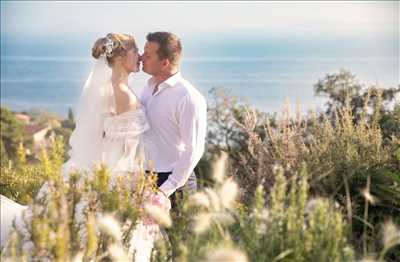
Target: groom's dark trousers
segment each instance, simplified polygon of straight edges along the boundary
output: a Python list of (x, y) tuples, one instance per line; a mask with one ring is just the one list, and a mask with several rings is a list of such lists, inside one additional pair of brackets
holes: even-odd
[[(179, 200), (181, 200), (183, 196), (184, 187), (178, 189), (169, 197), (171, 201), (171, 206), (172, 210), (175, 210), (177, 208)], [(159, 173), (155, 173), (158, 178), (157, 181), (157, 186), (160, 187), (168, 178), (172, 173), (173, 172), (157, 172)], [(194, 173), (192, 173), (189, 178), (188, 182), (187, 183), (188, 185), (189, 179), (191, 183), (196, 183), (196, 177)], [(150, 171), (146, 171), (146, 173), (150, 173)], [(197, 188), (193, 189), (196, 190), (196, 189)], [(194, 178), (194, 182), (193, 180)]]

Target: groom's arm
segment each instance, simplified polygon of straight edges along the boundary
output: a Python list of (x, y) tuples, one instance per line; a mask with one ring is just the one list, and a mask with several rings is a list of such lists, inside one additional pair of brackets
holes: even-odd
[(168, 196), (172, 195), (176, 190), (184, 185), (197, 164), (201, 158), (204, 152), (206, 132), (207, 116), (207, 107), (205, 99), (201, 96), (195, 98), (189, 95), (188, 95), (182, 99), (177, 108), (177, 114), (179, 130), (184, 147), (184, 151), (178, 161), (172, 173), (165, 182), (161, 185), (160, 189)]

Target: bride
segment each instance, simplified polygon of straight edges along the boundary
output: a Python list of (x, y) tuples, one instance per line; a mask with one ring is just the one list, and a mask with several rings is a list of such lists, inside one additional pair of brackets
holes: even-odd
[[(135, 73), (139, 71), (140, 61), (138, 50), (134, 39), (131, 35), (110, 33), (106, 37), (100, 38), (96, 41), (92, 49), (92, 55), (96, 60), (91, 72), (84, 86), (78, 105), (76, 116), (76, 127), (73, 132), (70, 139), (71, 150), (69, 152), (70, 158), (63, 166), (63, 175), (66, 180), (70, 172), (77, 171), (92, 171), (96, 164), (105, 164), (111, 172), (111, 179), (133, 173), (138, 172), (144, 161), (143, 133), (150, 128), (143, 108), (136, 96), (128, 86), (128, 77), (130, 73)], [(30, 209), (1, 196), (1, 247), (5, 244), (7, 236), (12, 229), (12, 221), (20, 219), (23, 210)], [(135, 261), (149, 261), (152, 247), (154, 240), (142, 239), (141, 234), (147, 229), (139, 226), (131, 241), (131, 251), (135, 250)], [(163, 196), (164, 207), (168, 210), (170, 206), (169, 199)]]
[(64, 174), (68, 174), (72, 169), (91, 169), (94, 163), (105, 163), (114, 176), (128, 172), (136, 172), (143, 159), (143, 147), (141, 134), (146, 131), (149, 127), (143, 108), (136, 96), (128, 87), (128, 74), (139, 71), (140, 64), (138, 51), (135, 41), (131, 36), (123, 34), (108, 34), (107, 36), (96, 41), (92, 49), (92, 56), (97, 60), (83, 90), (78, 106), (76, 120), (76, 127), (70, 138), (71, 149), (70, 154), (71, 158), (64, 164)]

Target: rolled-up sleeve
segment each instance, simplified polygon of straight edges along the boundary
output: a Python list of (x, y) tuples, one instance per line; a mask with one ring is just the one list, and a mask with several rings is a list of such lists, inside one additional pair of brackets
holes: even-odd
[(165, 194), (169, 196), (174, 193), (175, 190), (183, 186), (186, 182), (204, 153), (206, 132), (207, 116), (207, 107), (205, 99), (201, 96), (197, 97), (193, 97), (189, 95), (184, 96), (176, 108), (176, 114), (179, 132), (181, 137), (182, 145), (183, 150), (175, 167), (168, 179), (168, 180), (163, 183), (160, 188)]

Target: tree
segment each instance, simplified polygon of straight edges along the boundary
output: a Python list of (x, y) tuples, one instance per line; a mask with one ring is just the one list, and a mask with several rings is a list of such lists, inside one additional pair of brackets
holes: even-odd
[(71, 108), (68, 108), (68, 120), (71, 120), (69, 121), (74, 122), (74, 117), (73, 112)]
[(2, 139), (0, 141), (0, 162), (1, 166), (5, 165), (8, 161), (8, 155), (6, 150)]
[[(24, 134), (24, 129), (22, 124), (18, 121), (13, 113), (7, 108), (1, 107), (1, 114), (0, 118), (1, 126), (1, 148), (2, 158), (7, 156), (7, 158), (14, 159), (16, 156), (17, 151), (20, 143), (28, 142)], [(4, 148), (4, 154), (3, 151), (3, 146)]]
[(398, 104), (394, 106), (394, 110), (385, 112), (382, 116), (379, 123), (381, 127), (383, 133), (383, 137), (385, 138), (389, 138), (392, 136), (400, 138), (400, 104)]
[[(370, 86), (368, 88), (363, 84), (361, 84), (351, 72), (343, 69), (340, 69), (338, 73), (328, 74), (314, 85), (315, 95), (329, 98), (326, 104), (326, 115), (333, 119), (337, 110), (346, 106), (346, 102), (348, 101), (351, 108), (354, 122), (358, 122), (361, 118), (364, 111), (364, 106), (367, 105), (371, 109), (370, 112), (378, 113), (379, 118), (378, 121), (385, 139), (394, 136), (400, 136), (400, 104), (395, 104), (395, 97), (400, 94), (400, 85), (396, 88), (392, 87), (388, 88), (384, 88), (378, 85)], [(377, 100), (379, 96), (380, 101)], [(374, 107), (379, 106), (379, 108)]]
[(318, 81), (314, 86), (316, 96), (321, 96), (329, 98), (326, 104), (327, 106), (326, 114), (332, 115), (336, 109), (344, 107), (348, 96), (350, 100), (350, 105), (353, 109), (353, 113), (357, 116), (363, 111), (364, 104), (366, 101), (368, 93), (372, 91), (370, 98), (369, 105), (374, 106), (376, 95), (373, 91), (378, 89), (382, 89), (382, 100), (383, 104), (389, 104), (394, 101), (396, 94), (400, 93), (400, 85), (396, 88), (382, 88), (378, 85), (372, 86), (367, 89), (364, 84), (359, 83), (355, 75), (344, 69), (340, 69), (338, 73), (328, 74), (322, 79), (319, 79)]
[(75, 127), (75, 124), (73, 112), (71, 108), (69, 108), (68, 111), (68, 115), (67, 119), (63, 120), (61, 123), (61, 127), (66, 129), (70, 129), (70, 133), (69, 131), (70, 134)]

